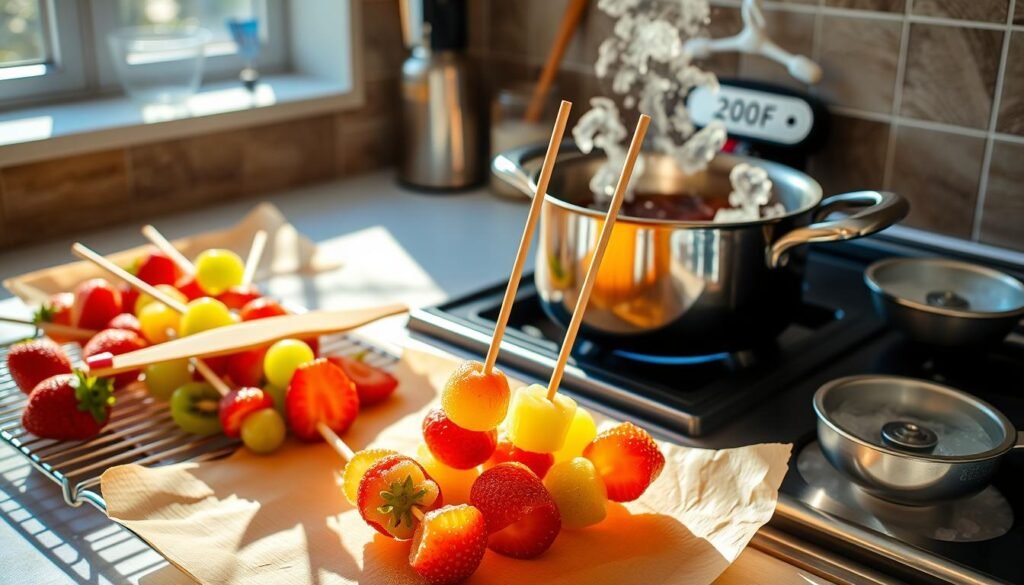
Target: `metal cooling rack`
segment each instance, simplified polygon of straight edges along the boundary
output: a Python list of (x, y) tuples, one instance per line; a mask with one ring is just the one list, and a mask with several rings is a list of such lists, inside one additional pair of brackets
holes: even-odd
[[(183, 432), (172, 421), (167, 404), (152, 398), (140, 383), (118, 391), (110, 421), (101, 434), (87, 441), (59, 441), (36, 437), (21, 427), (21, 415), (28, 398), (14, 383), (7, 369), (6, 358), (9, 346), (0, 347), (0, 439), (13, 446), (38, 470), (61, 487), (64, 500), (70, 506), (77, 507), (86, 502), (105, 512), (106, 506), (100, 491), (100, 477), (107, 468), (124, 464), (158, 466), (183, 462), (198, 462), (225, 457), (237, 449), (241, 442), (219, 435), (200, 437)], [(381, 348), (346, 334), (321, 338), (322, 353), (351, 355), (362, 354), (367, 363), (387, 370), (397, 362), (397, 357)], [(64, 347), (75, 362), (79, 358), (78, 346), (69, 345)]]

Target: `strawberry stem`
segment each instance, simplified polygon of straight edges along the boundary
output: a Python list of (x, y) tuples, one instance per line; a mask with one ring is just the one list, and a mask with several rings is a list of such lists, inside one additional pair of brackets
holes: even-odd
[(380, 491), (380, 496), (386, 503), (378, 507), (377, 511), (383, 514), (392, 516), (394, 528), (404, 523), (408, 527), (413, 527), (413, 508), (422, 506), (421, 500), (427, 494), (424, 488), (416, 489), (411, 475), (407, 475), (403, 482), (393, 482), (388, 489)]
[(78, 410), (90, 413), (98, 424), (104, 424), (108, 417), (108, 409), (114, 405), (115, 401), (111, 379), (90, 377), (84, 372), (77, 369), (74, 373), (75, 377), (72, 384), (77, 402)]

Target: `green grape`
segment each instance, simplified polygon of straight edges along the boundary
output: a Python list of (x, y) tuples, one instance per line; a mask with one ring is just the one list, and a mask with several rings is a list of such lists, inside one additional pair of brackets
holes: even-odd
[(192, 335), (204, 331), (232, 324), (237, 321), (225, 304), (215, 299), (208, 297), (203, 297), (192, 301), (188, 304), (187, 309), (181, 319), (180, 332), (182, 336)]
[(214, 387), (204, 382), (191, 382), (176, 389), (170, 399), (170, 409), (172, 418), (179, 427), (186, 432), (199, 435), (211, 435), (221, 432), (219, 413), (220, 395)]
[(215, 296), (220, 294), (232, 287), (241, 284), (244, 276), (244, 264), (241, 258), (234, 252), (224, 249), (211, 249), (203, 252), (198, 256), (195, 263), (196, 269), (196, 280), (201, 289), (209, 295)]
[(285, 399), (287, 387), (279, 387), (272, 384), (267, 384), (263, 386), (264, 392), (271, 396), (274, 403), (274, 408), (283, 416), (285, 413)]
[(264, 359), (264, 374), (271, 385), (281, 388), (287, 388), (293, 374), (300, 365), (313, 361), (315, 356), (312, 350), (305, 342), (294, 339), (287, 339), (276, 342), (269, 348)]
[(241, 428), (241, 437), (244, 444), (252, 451), (259, 454), (271, 453), (281, 446), (286, 436), (286, 430), (284, 420), (278, 412), (271, 408), (265, 408), (250, 414), (243, 420)]
[(193, 380), (188, 360), (175, 360), (148, 365), (144, 370), (146, 386), (151, 396), (162, 401), (167, 401), (177, 388), (189, 383)]

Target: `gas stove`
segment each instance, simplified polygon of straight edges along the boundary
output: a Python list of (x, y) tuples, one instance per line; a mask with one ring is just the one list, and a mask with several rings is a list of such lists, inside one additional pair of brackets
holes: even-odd
[[(643, 421), (678, 443), (708, 448), (725, 448), (761, 442), (786, 442), (795, 444), (790, 469), (783, 483), (776, 516), (752, 544), (836, 580), (891, 582), (891, 575), (906, 582), (1024, 583), (1024, 491), (1012, 479), (1024, 476), (1024, 459), (1019, 452), (1007, 456), (991, 487), (977, 496), (942, 506), (915, 508), (890, 504), (863, 493), (827, 464), (816, 442), (811, 396), (824, 382), (848, 375), (873, 373), (901, 375), (936, 381), (974, 394), (1001, 410), (1018, 429), (1024, 429), (1024, 337), (1020, 328), (1000, 346), (982, 351), (939, 351), (916, 345), (886, 327), (873, 311), (862, 274), (867, 265), (882, 257), (934, 255), (934, 250), (878, 237), (810, 250), (799, 318), (770, 346), (729, 354), (653, 358), (628, 354), (579, 339), (561, 387), (602, 410)], [(511, 314), (499, 361), (510, 372), (544, 380), (556, 358), (563, 331), (546, 316), (526, 275)], [(415, 333), (437, 339), (471, 354), (485, 354), (504, 289), (502, 284), (413, 314), (409, 326)], [(1003, 264), (996, 267), (1020, 277), (1022, 267)], [(983, 264), (985, 260), (964, 255), (962, 259)]]

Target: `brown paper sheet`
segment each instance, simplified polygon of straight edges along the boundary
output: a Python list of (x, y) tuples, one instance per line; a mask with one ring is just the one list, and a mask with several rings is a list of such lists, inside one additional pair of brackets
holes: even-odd
[[(256, 207), (234, 227), (172, 241), (176, 248), (189, 258), (193, 258), (207, 248), (224, 248), (233, 250), (244, 258), (248, 253), (254, 234), (261, 229), (268, 232), (267, 246), (256, 274), (257, 279), (279, 274), (316, 272), (336, 267), (317, 255), (316, 245), (298, 232), (275, 206), (269, 203), (262, 203)], [(108, 278), (107, 274), (90, 262), (77, 261), (6, 279), (2, 285), (29, 305), (42, 303), (55, 293), (73, 290), (77, 284), (90, 278), (99, 277)], [(106, 257), (121, 266), (128, 266), (149, 247), (145, 244)], [(140, 242), (145, 241), (140, 233)]]
[[(195, 464), (180, 464), (152, 469), (131, 465), (110, 468), (101, 479), (110, 517), (134, 531), (185, 572), (201, 583), (346, 584), (409, 584), (421, 582), (407, 564), (408, 544), (391, 540), (368, 528), (339, 492), (336, 476), (343, 464), (328, 446), (291, 444), (269, 457), (255, 456), (242, 449), (225, 460)], [(604, 523), (582, 530), (562, 532), (550, 550), (534, 561), (513, 560), (489, 551), (470, 583), (527, 583), (600, 585), (605, 583), (692, 584), (712, 583), (736, 560), (756, 531), (771, 517), (790, 453), (790, 445), (768, 444), (716, 451), (662, 445), (668, 462), (662, 475), (638, 501), (623, 505), (613, 504)], [(384, 446), (412, 454), (419, 440), (422, 416), (436, 403), (438, 390), (456, 363), (451, 357), (407, 350), (395, 372), (400, 381), (399, 392), (389, 403), (362, 413), (345, 438), (353, 447)], [(785, 582), (796, 575), (796, 568), (790, 568)]]

